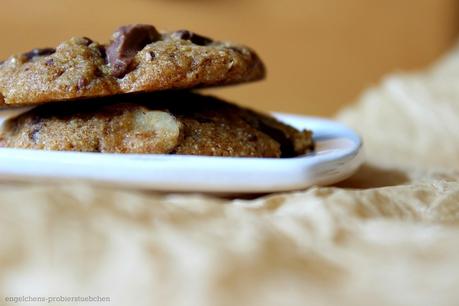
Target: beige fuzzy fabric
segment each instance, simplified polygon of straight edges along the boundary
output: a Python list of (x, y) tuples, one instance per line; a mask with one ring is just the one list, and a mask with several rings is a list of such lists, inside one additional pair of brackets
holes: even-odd
[[(0, 187), (0, 304), (11, 305), (6, 299), (13, 297), (99, 296), (110, 298), (109, 305), (188, 305), (213, 306), (226, 305), (275, 306), (302, 305), (402, 306), (413, 305), (459, 305), (459, 49), (433, 68), (420, 74), (390, 76), (379, 86), (365, 93), (359, 103), (337, 116), (340, 120), (357, 129), (364, 136), (368, 161), (354, 177), (333, 187), (315, 187), (301, 192), (275, 195), (249, 200), (218, 199), (199, 195), (168, 195), (90, 186), (80, 182), (56, 185), (3, 182)], [(72, 302), (55, 302), (56, 305), (76, 305)]]

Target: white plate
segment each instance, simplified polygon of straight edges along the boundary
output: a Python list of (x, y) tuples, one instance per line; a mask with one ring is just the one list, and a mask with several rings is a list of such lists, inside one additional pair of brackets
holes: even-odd
[(316, 185), (326, 185), (338, 182), (352, 175), (362, 163), (362, 141), (356, 133), (340, 124), (330, 120), (286, 114), (274, 114), (277, 118), (297, 128), (313, 130), (316, 148), (314, 153), (299, 157), (282, 159), (264, 158), (240, 158), (164, 155), (130, 155), (70, 152), (55, 152), (4, 148), (0, 148), (0, 177), (19, 180), (32, 178), (43, 180), (82, 179), (114, 185), (162, 191), (228, 193), (259, 193), (297, 190)]

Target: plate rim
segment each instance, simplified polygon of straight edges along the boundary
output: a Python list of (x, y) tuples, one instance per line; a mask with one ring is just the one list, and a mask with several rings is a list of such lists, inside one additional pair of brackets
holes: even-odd
[[(238, 187), (229, 183), (222, 177), (220, 182), (209, 182), (206, 187), (201, 177), (201, 183), (190, 184), (190, 182), (181, 178), (181, 183), (170, 186), (172, 181), (170, 177), (165, 177), (167, 182), (161, 184), (157, 181), (151, 180), (146, 183), (129, 175), (125, 181), (100, 174), (99, 177), (92, 175), (75, 176), (75, 170), (72, 176), (53, 176), (49, 174), (43, 175), (43, 170), (41, 178), (49, 180), (57, 179), (62, 180), (82, 179), (92, 182), (160, 191), (229, 193), (257, 193), (287, 191), (303, 189), (313, 185), (326, 185), (340, 181), (352, 175), (363, 162), (363, 142), (361, 138), (356, 132), (339, 122), (324, 118), (285, 113), (273, 113), (274, 116), (283, 122), (298, 127), (298, 123), (303, 123), (304, 127), (309, 126), (317, 134), (313, 136), (315, 140), (322, 141), (327, 137), (326, 133), (319, 133), (312, 127), (320, 125), (328, 127), (329, 136), (341, 136), (352, 141), (354, 145), (344, 150), (339, 150), (333, 154), (325, 154), (320, 156), (312, 154), (289, 158), (219, 157), (203, 156), (151, 154), (125, 154), (78, 152), (65, 152), (7, 148), (0, 148), (0, 159), (4, 158), (7, 152), (15, 152), (16, 159), (31, 163), (45, 159), (62, 158), (66, 157), (70, 159), (69, 164), (61, 161), (57, 165), (63, 166), (71, 164), (75, 167), (82, 165), (87, 165), (87, 159), (99, 162), (99, 167), (103, 166), (114, 161), (130, 163), (131, 169), (146, 161), (168, 161), (167, 166), (177, 168), (177, 164), (182, 165), (189, 163), (204, 163), (208, 165), (204, 167), (207, 173), (212, 172), (211, 166), (220, 163), (225, 164), (226, 170), (235, 171), (231, 167), (239, 166), (254, 169), (270, 164), (271, 169), (263, 169), (262, 173), (285, 173), (290, 173), (292, 177), (286, 179), (284, 183), (279, 181), (277, 185), (272, 180), (266, 184), (256, 183)], [(39, 177), (30, 173), (14, 173), (13, 168), (6, 172), (4, 163), (0, 163), (0, 177), (13, 177), (28, 180)], [(341, 173), (332, 172), (328, 173), (320, 172), (326, 163), (340, 165)], [(86, 156), (86, 159), (73, 159), (74, 156)], [(164, 165), (157, 163), (157, 169), (165, 169)], [(239, 173), (251, 175), (246, 169)], [(122, 173), (122, 169), (118, 169), (118, 173)], [(229, 174), (235, 176), (234, 172)]]

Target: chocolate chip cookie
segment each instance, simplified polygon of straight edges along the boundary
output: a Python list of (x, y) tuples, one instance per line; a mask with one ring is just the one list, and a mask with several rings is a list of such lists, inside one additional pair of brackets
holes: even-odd
[[(262, 79), (265, 74), (264, 65), (254, 51), (244, 46), (214, 40), (186, 30), (171, 32), (159, 32), (151, 25), (131, 25), (119, 28), (114, 34), (110, 43), (104, 45), (87, 38), (73, 38), (60, 44), (57, 48), (35, 49), (29, 52), (12, 56), (0, 64), (0, 106), (32, 105), (50, 102), (93, 98), (125, 93), (149, 92), (172, 89), (184, 89), (234, 84)], [(98, 103), (97, 99), (90, 103)]]
[(122, 153), (142, 153), (183, 154), (217, 156), (272, 157), (291, 157), (306, 153), (314, 149), (310, 131), (299, 131), (270, 117), (209, 96), (205, 96), (185, 91), (170, 91), (155, 93), (102, 98), (96, 102), (78, 103), (73, 102), (42, 105), (6, 122), (0, 132), (0, 146), (49, 150)]

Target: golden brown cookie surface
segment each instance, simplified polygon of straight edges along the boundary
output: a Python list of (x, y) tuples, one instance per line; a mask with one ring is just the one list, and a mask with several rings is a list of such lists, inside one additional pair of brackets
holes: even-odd
[(121, 96), (103, 99), (97, 104), (90, 101), (77, 103), (59, 103), (39, 106), (26, 113), (5, 122), (0, 135), (0, 146), (9, 147), (51, 150), (120, 153), (151, 153), (222, 156), (267, 157), (289, 157), (303, 154), (311, 150), (313, 146), (310, 132), (297, 130), (270, 117), (220, 100), (216, 98), (187, 92), (167, 92), (153, 94)]
[(244, 46), (223, 42), (215, 41), (186, 30), (171, 32), (158, 32), (153, 26), (143, 25), (132, 25), (119, 28), (114, 34), (110, 43), (104, 46), (87, 38), (73, 38), (61, 44), (55, 49), (35, 49), (27, 53), (15, 55), (0, 63), (0, 106), (32, 105), (50, 102), (90, 98), (136, 92), (149, 92), (170, 89), (181, 89), (234, 84), (258, 80), (264, 78), (265, 72), (263, 64), (255, 52)]

